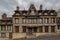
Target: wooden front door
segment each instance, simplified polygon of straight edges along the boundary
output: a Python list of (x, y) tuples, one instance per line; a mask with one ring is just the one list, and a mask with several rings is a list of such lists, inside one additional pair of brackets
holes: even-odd
[(12, 33), (9, 33), (9, 39), (12, 39)]
[(15, 26), (15, 32), (18, 33), (19, 31), (19, 26)]
[(32, 28), (28, 28), (28, 34), (31, 35), (32, 33)]

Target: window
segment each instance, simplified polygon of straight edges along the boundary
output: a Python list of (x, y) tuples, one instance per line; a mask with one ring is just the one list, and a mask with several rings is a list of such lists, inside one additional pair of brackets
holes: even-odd
[(39, 28), (39, 32), (42, 32), (43, 27), (41, 25)]
[(42, 13), (39, 13), (39, 15), (42, 15)]
[(54, 13), (51, 13), (51, 15), (54, 15)]
[(19, 22), (19, 18), (15, 18), (15, 23), (18, 24)]
[(55, 18), (51, 18), (51, 23), (55, 23)]
[(43, 19), (41, 17), (39, 20), (39, 23), (43, 23)]
[(58, 25), (58, 31), (60, 29), (60, 25)]
[(1, 37), (4, 38), (6, 37), (6, 33), (1, 33)]
[(22, 21), (22, 23), (26, 23), (26, 19), (23, 18)]
[(45, 26), (45, 32), (48, 32), (49, 31), (48, 28), (49, 30), (48, 26)]
[(7, 30), (10, 31), (12, 30), (12, 26), (7, 26)]
[(35, 15), (34, 11), (31, 11), (30, 15)]
[(44, 13), (44, 15), (47, 15), (47, 13)]
[(6, 26), (1, 26), (1, 31), (6, 31)]
[(26, 13), (23, 13), (23, 15), (26, 15)]
[(16, 13), (16, 15), (21, 15), (18, 13)]
[(49, 23), (49, 19), (47, 18), (45, 18), (44, 21), (44, 23)]
[(37, 27), (34, 27), (33, 30), (33, 32), (37, 32)]
[(37, 19), (35, 17), (33, 20), (33, 23), (37, 23)]
[(55, 26), (51, 26), (51, 32), (55, 32)]
[(28, 21), (28, 23), (32, 23), (32, 19), (29, 18)]
[(19, 33), (19, 26), (15, 26), (15, 32), (18, 33)]
[(26, 32), (26, 26), (23, 26), (23, 32)]

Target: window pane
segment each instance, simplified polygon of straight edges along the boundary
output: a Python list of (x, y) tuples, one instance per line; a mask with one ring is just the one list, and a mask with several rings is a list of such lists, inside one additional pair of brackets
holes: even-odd
[(43, 13), (46, 15), (47, 15), (47, 13)]
[(33, 23), (37, 23), (37, 19), (33, 19)]
[(41, 17), (39, 20), (39, 23), (43, 23), (43, 19)]
[(55, 18), (51, 18), (51, 23), (55, 23)]
[(49, 23), (49, 19), (47, 18), (45, 18), (44, 21), (44, 23)]
[(26, 19), (22, 19), (22, 23), (26, 23)]
[(32, 19), (28, 19), (28, 23), (32, 23)]
[(6, 31), (6, 26), (1, 26), (1, 30), (3, 31)]
[(6, 33), (1, 33), (1, 37), (4, 38), (6, 37)]
[(37, 32), (37, 27), (34, 27), (33, 30), (33, 32)]
[(15, 18), (15, 22), (16, 24), (19, 23), (19, 18)]
[(42, 31), (43, 27), (41, 25), (39, 28), (39, 32), (42, 32), (43, 30)]
[(23, 26), (23, 32), (26, 32), (26, 26)]
[(7, 29), (9, 31), (13, 30), (12, 29), (12, 26), (8, 26)]

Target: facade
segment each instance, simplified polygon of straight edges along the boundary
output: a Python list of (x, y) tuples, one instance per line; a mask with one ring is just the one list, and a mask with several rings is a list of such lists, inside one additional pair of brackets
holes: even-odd
[(24, 38), (24, 37), (33, 36), (37, 37), (41, 35), (49, 34), (53, 34), (56, 33), (59, 29), (60, 31), (60, 20), (59, 22), (60, 18), (60, 17), (57, 16), (57, 12), (54, 10), (43, 10), (42, 7), (44, 6), (40, 5), (39, 11), (38, 9), (37, 11), (34, 5), (35, 4), (31, 4), (28, 10), (19, 10), (19, 7), (17, 6), (16, 10), (15, 10), (13, 15), (11, 16), (13, 17), (6, 17), (8, 16), (4, 13), (2, 16), (2, 19), (0, 19), (0, 35), (1, 39), (0, 37), (1, 40), (6, 39), (6, 40), (11, 39)]

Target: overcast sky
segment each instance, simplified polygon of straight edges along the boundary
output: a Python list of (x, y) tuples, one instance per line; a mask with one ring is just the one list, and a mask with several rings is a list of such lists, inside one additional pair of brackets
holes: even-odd
[(30, 5), (30, 4), (34, 4), (37, 10), (39, 7), (41, 3), (43, 5), (43, 9), (52, 9), (50, 8), (56, 9), (54, 10), (60, 9), (60, 0), (0, 0), (0, 15), (2, 15), (4, 13), (8, 14), (8, 16), (11, 16), (14, 12), (14, 11), (16, 8), (16, 6), (19, 6), (21, 10), (22, 9), (28, 9)]

